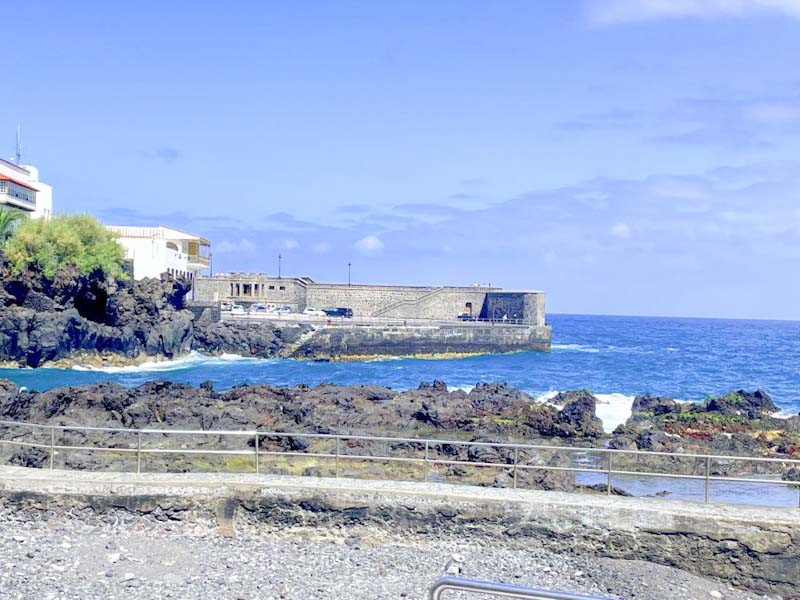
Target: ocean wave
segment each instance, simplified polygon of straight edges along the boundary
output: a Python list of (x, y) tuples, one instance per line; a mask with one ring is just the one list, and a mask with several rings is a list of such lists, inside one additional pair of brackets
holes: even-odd
[[(631, 414), (632, 404), (635, 396), (618, 393), (595, 393), (594, 395), (597, 400), (596, 413), (603, 423), (603, 428), (606, 433), (612, 433), (617, 426), (627, 421)], [(535, 396), (536, 401), (542, 403), (550, 403), (560, 393), (556, 390), (551, 390)]]
[(592, 353), (596, 353), (600, 352), (600, 349), (589, 346), (578, 344), (551, 344), (551, 350), (563, 350), (585, 352)]
[(209, 366), (217, 364), (229, 364), (239, 362), (272, 362), (274, 359), (261, 359), (241, 356), (234, 354), (223, 354), (215, 356), (210, 356), (193, 351), (188, 354), (172, 360), (161, 360), (147, 361), (137, 365), (112, 366), (75, 365), (71, 369), (76, 371), (99, 372), (114, 374), (160, 372), (165, 372), (195, 368), (199, 366)]

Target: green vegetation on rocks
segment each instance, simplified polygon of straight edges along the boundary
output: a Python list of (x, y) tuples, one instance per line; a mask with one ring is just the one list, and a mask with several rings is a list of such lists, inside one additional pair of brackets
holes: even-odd
[(74, 266), (84, 275), (99, 272), (107, 277), (126, 280), (127, 276), (123, 269), (124, 250), (116, 240), (114, 234), (89, 215), (60, 215), (48, 221), (43, 219), (23, 220), (10, 235), (5, 245), (4, 254), (10, 270), (13, 274), (18, 275), (30, 269), (34, 269), (48, 278), (53, 278), (60, 268)]

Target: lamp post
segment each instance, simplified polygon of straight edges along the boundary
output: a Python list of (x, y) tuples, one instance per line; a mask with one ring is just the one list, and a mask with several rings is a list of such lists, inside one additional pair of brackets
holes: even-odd
[(278, 256), (278, 278), (281, 279), (281, 270), (282, 256), (280, 253)]
[(351, 262), (348, 262), (348, 287), (351, 287)]

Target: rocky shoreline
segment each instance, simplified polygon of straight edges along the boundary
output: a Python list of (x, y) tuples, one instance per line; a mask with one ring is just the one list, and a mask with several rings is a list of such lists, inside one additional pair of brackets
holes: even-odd
[[(10, 381), (0, 379), (0, 415), (2, 419), (34, 423), (136, 429), (262, 430), (280, 432), (434, 438), (486, 442), (516, 442), (687, 454), (711, 454), (791, 460), (800, 459), (800, 415), (787, 418), (774, 417), (775, 406), (765, 392), (735, 392), (699, 403), (680, 403), (667, 398), (637, 397), (630, 418), (608, 435), (596, 413), (597, 398), (586, 389), (562, 393), (543, 403), (505, 384), (478, 384), (469, 392), (435, 381), (404, 392), (377, 385), (331, 385), (281, 387), (262, 385), (242, 385), (218, 392), (210, 381), (198, 387), (155, 380), (131, 389), (115, 383), (58, 388), (44, 392), (20, 389)], [(678, 457), (621, 455), (614, 460), (618, 468), (702, 474), (705, 462)], [(779, 461), (765, 465), (725, 459), (712, 461), (711, 474), (760, 473), (795, 481), (800, 479), (800, 468)], [(508, 449), (441, 444), (431, 449), (432, 457), (508, 464), (514, 461)], [(520, 472), (520, 485), (533, 488), (570, 490), (576, 486), (573, 473), (532, 469)], [(173, 457), (168, 464), (151, 460), (153, 469), (195, 470), (200, 467), (227, 470), (250, 464), (248, 458), (233, 462), (205, 457), (202, 461)], [(451, 476), (481, 485), (507, 485), (508, 472), (482, 476), (452, 464), (438, 474), (444, 479)], [(303, 438), (265, 436), (260, 441), (262, 450), (330, 451), (322, 445), (314, 448)], [(110, 469), (109, 462), (95, 453), (73, 451), (59, 459), (67, 469)], [(61, 441), (109, 446), (130, 444), (130, 440), (118, 434), (65, 432)], [(48, 459), (47, 450), (24, 448), (12, 452), (6, 447), (0, 459), (24, 466), (42, 466)], [(568, 466), (567, 453), (543, 452), (518, 457), (523, 465)], [(253, 439), (213, 439), (197, 442), (201, 448), (252, 449)], [(320, 474), (318, 464), (281, 465), (290, 474)], [(398, 443), (393, 450), (412, 457), (421, 449)], [(353, 443), (353, 453), (380, 452), (363, 442)], [(384, 473), (387, 477), (408, 475), (398, 466)], [(603, 461), (599, 455), (586, 460)]]
[(44, 366), (65, 367), (79, 365), (110, 366), (133, 365), (152, 360), (168, 360), (196, 351), (212, 355), (232, 353), (255, 357), (269, 357), (294, 354), (297, 341), (311, 329), (307, 325), (297, 324), (277, 327), (269, 323), (232, 323), (216, 321), (207, 311), (197, 315), (187, 307), (187, 297), (191, 289), (189, 283), (165, 275), (160, 279), (117, 281), (96, 274), (92, 276), (81, 275), (75, 268), (62, 268), (51, 281), (32, 271), (15, 278), (0, 271), (0, 362), (3, 366), (34, 367)]

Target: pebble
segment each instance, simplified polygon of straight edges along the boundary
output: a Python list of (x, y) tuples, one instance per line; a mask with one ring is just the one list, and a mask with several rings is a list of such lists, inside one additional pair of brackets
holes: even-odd
[[(725, 600), (763, 600), (765, 596), (723, 586), (719, 580), (698, 577), (670, 567), (641, 562), (556, 554), (540, 543), (527, 545), (491, 540), (430, 536), (376, 527), (313, 529), (266, 526), (254, 520), (237, 522), (235, 538), (222, 537), (210, 522), (165, 522), (115, 511), (103, 515), (79, 514), (30, 515), (0, 508), (0, 585), (3, 600), (36, 598), (110, 600), (238, 598), (381, 600), (395, 598), (424, 599), (432, 582), (446, 574), (612, 599), (659, 600), (666, 598), (701, 600), (724, 597), (717, 589), (725, 589)], [(124, 557), (125, 570), (115, 567)]]

